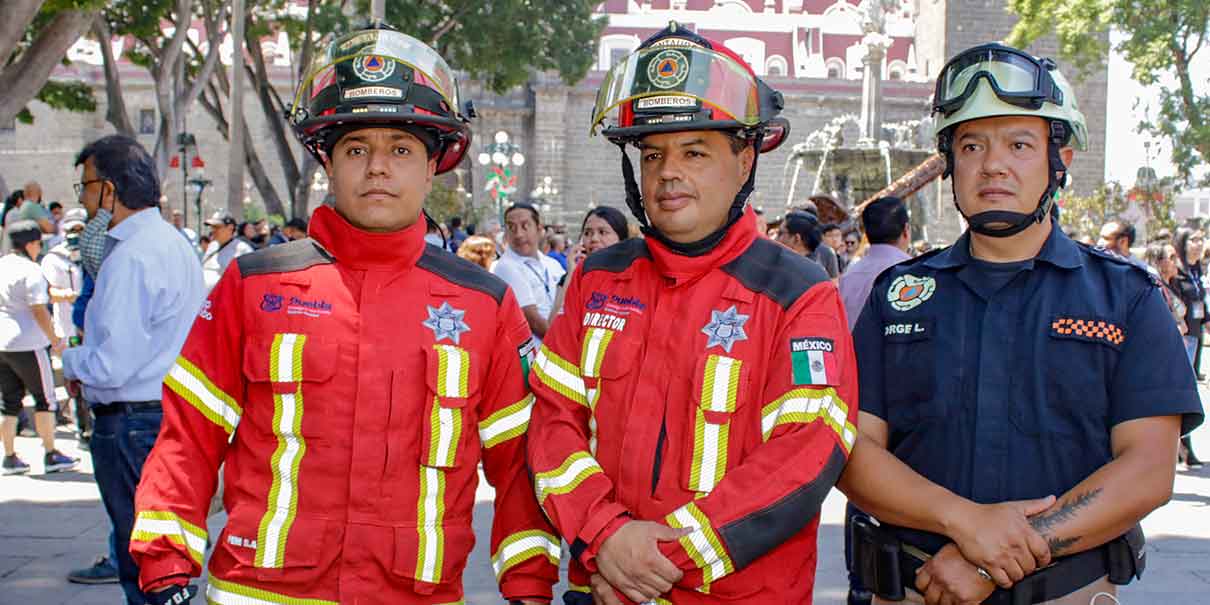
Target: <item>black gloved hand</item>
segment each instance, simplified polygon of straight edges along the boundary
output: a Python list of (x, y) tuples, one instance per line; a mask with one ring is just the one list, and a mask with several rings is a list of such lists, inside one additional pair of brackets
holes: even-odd
[(148, 594), (149, 605), (184, 605), (190, 602), (191, 599), (199, 593), (199, 589), (194, 585), (179, 586), (179, 585), (157, 592)]

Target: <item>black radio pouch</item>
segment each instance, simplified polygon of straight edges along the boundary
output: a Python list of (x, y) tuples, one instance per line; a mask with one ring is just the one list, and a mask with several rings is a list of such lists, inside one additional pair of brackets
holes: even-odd
[(1124, 535), (1110, 542), (1107, 546), (1107, 556), (1108, 580), (1115, 585), (1126, 585), (1136, 578), (1141, 579), (1146, 566), (1145, 537), (1140, 525), (1136, 525)]
[(866, 588), (883, 599), (891, 601), (901, 601), (906, 598), (900, 564), (901, 547), (899, 540), (895, 538), (866, 518), (854, 517), (851, 524), (852, 529), (853, 559), (854, 570)]

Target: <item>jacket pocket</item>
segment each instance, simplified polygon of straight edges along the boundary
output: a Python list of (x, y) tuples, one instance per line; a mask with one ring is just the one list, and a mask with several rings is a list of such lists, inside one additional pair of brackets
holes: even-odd
[(478, 397), (481, 368), (478, 354), (452, 345), (438, 344), (427, 350), (426, 377), (426, 400), (421, 404), (422, 415), (420, 419), (421, 433), (419, 460), (422, 465), (435, 468), (454, 468), (460, 466), (469, 448), (465, 443), (477, 439), (473, 415)]
[[(441, 585), (460, 584), (462, 570), (476, 539), (469, 524), (445, 524), (438, 520), (412, 527), (394, 527), (394, 558), (391, 571), (396, 575), (415, 580), (414, 592), (422, 595), (431, 594)], [(443, 473), (436, 469), (429, 469), (433, 473)]]
[(747, 400), (750, 365), (740, 359), (714, 354), (705, 354), (698, 359), (692, 377), (690, 396), (695, 399), (689, 407), (688, 426), (692, 427), (692, 438), (685, 443), (688, 468), (684, 476), (686, 489), (703, 495), (711, 492), (723, 478), (728, 468), (738, 462), (731, 459), (730, 446), (736, 427), (733, 421), (737, 412)]
[(944, 415), (945, 401), (938, 401), (937, 366), (938, 357), (931, 318), (919, 318), (913, 320), (884, 325), (883, 360), (883, 385), (888, 416), (892, 425), (909, 426), (920, 420), (939, 418)]
[(284, 584), (305, 584), (319, 577), (334, 561), (335, 544), (339, 539), (339, 526), (329, 520), (300, 515), (271, 505), (264, 515), (257, 515), (253, 507), (242, 507), (231, 511), (226, 525), (215, 547), (216, 555), (229, 557), (235, 563), (226, 579), (243, 579), (280, 582)]
[(255, 336), (250, 338), (243, 354), (242, 371), (247, 382), (248, 400), (273, 401), (272, 417), (268, 418), (269, 410), (265, 409), (263, 415), (257, 415), (257, 410), (252, 411), (253, 424), (261, 430), (276, 435), (279, 439), (301, 436), (308, 439), (324, 439), (330, 412), (324, 402), (330, 397), (309, 397), (313, 390), (332, 379), (339, 364), (339, 344), (323, 341), (309, 335), (292, 333), (280, 333), (269, 336)]
[(604, 328), (588, 328), (585, 332), (580, 360), (581, 374), (585, 385), (587, 405), (590, 409), (589, 428), (589, 449), (592, 454), (596, 454), (600, 428), (597, 419), (602, 413), (597, 406), (604, 405), (610, 409), (604, 415), (620, 413), (630, 404), (631, 398), (630, 394), (637, 375), (636, 369), (639, 363), (640, 343), (622, 338), (620, 333)]

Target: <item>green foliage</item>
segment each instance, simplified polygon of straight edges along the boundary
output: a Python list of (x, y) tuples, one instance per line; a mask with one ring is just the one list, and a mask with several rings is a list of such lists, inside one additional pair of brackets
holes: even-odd
[(426, 199), (424, 205), (425, 210), (437, 221), (444, 224), (454, 216), (461, 216), (463, 212), (463, 196), (439, 177), (434, 179), (432, 189)]
[(1012, 45), (1024, 47), (1039, 37), (1053, 31), (1059, 43), (1061, 57), (1084, 70), (1102, 65), (1107, 47), (1105, 35), (1111, 27), (1128, 35), (1115, 47), (1134, 66), (1133, 78), (1142, 84), (1158, 88), (1160, 103), (1158, 112), (1139, 125), (1139, 130), (1169, 139), (1173, 144), (1172, 160), (1182, 182), (1188, 182), (1194, 168), (1210, 160), (1210, 95), (1205, 82), (1194, 82), (1189, 67), (1210, 36), (1210, 3), (1205, 0), (1009, 0), (1009, 9), (1022, 17), (1007, 41)]
[(1107, 182), (1088, 195), (1078, 195), (1068, 190), (1062, 192), (1058, 200), (1060, 208), (1060, 222), (1066, 232), (1081, 235), (1090, 235), (1095, 239), (1104, 224), (1119, 217), (1129, 207), (1119, 184)]
[[(35, 98), (53, 109), (84, 113), (90, 113), (95, 111), (97, 107), (92, 87), (82, 81), (62, 81), (48, 80)], [(24, 124), (34, 124), (34, 116), (27, 106), (17, 114), (16, 120)]]
[[(441, 2), (386, 2), (386, 21), (404, 32), (430, 44), (454, 67), (468, 72), (471, 77), (484, 80), (494, 91), (503, 92), (526, 81), (531, 70), (555, 69), (567, 83), (576, 83), (586, 74), (594, 58), (596, 41), (605, 27), (605, 20), (592, 18), (592, 10), (599, 2), (588, 0), (450, 0)], [(362, 15), (369, 13), (369, 0), (358, 0)]]
[(269, 218), (264, 206), (258, 201), (246, 202), (243, 206), (243, 221), (253, 223)]

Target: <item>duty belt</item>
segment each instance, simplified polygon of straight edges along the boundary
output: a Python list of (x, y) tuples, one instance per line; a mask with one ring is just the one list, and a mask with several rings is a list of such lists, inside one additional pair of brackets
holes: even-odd
[[(1030, 605), (1063, 597), (1105, 576), (1114, 584), (1125, 585), (1135, 578), (1140, 578), (1145, 568), (1144, 536), (1140, 527), (1135, 526), (1130, 532), (1100, 547), (1055, 560), (1052, 564), (1031, 574), (1007, 590), (998, 588), (984, 601), (984, 605)], [(914, 589), (917, 571), (931, 556), (912, 545), (902, 542), (890, 532), (867, 521), (855, 519), (853, 524), (854, 570), (868, 589), (886, 600), (903, 600), (906, 589)]]

